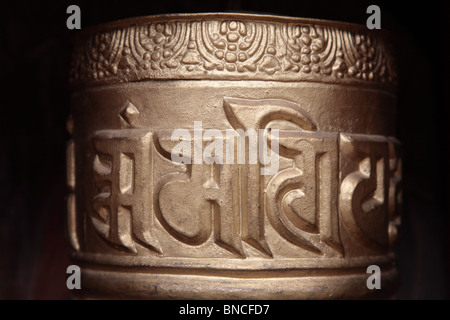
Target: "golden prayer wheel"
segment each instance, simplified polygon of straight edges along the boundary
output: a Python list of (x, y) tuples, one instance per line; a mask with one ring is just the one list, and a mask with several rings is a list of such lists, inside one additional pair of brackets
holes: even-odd
[[(68, 184), (72, 193), (68, 197), (68, 238), (73, 249), (72, 260), (80, 266), (82, 283), (79, 297), (88, 298), (201, 299), (320, 299), (393, 297), (399, 283), (392, 246), (398, 234), (401, 199), (401, 174), (400, 143), (395, 137), (396, 75), (391, 43), (387, 34), (358, 25), (329, 21), (250, 14), (178, 14), (133, 18), (83, 30), (75, 40), (70, 79), (72, 85), (70, 131), (72, 136), (67, 149)], [(370, 286), (373, 266), (379, 270), (377, 287)]]

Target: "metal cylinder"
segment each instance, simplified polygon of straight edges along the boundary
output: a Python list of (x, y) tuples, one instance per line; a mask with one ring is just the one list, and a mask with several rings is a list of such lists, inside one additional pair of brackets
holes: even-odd
[(72, 257), (82, 270), (81, 298), (197, 299), (313, 299), (391, 297), (397, 288), (398, 278), (392, 249), (400, 222), (401, 190), (400, 142), (395, 138), (396, 82), (395, 64), (388, 35), (356, 25), (329, 21), (247, 14), (178, 14), (127, 19), (82, 31), (77, 37), (73, 55), (70, 80), (72, 85), (70, 130), (72, 137), (67, 146), (68, 201), (68, 238), (73, 249)]

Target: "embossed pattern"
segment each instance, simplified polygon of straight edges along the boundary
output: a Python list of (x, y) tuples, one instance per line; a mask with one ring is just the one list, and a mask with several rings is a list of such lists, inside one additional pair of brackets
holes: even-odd
[(101, 32), (81, 37), (76, 44), (72, 61), (71, 80), (73, 84), (94, 83), (116, 83), (149, 79), (242, 79), (296, 81), (343, 82), (367, 82), (388, 87), (396, 83), (396, 75), (393, 67), (393, 56), (388, 48), (379, 38), (380, 34), (351, 26), (347, 29), (337, 28), (320, 22), (286, 18), (283, 22), (263, 23), (243, 15), (241, 19), (212, 20), (206, 15), (199, 15), (197, 20), (187, 21), (180, 19), (169, 22), (148, 22), (122, 27), (112, 27)]

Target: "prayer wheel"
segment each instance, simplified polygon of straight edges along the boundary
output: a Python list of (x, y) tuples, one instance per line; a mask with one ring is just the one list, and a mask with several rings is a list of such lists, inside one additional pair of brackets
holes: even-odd
[(194, 299), (348, 299), (393, 297), (398, 286), (398, 274), (392, 249), (398, 234), (401, 204), (401, 171), (400, 142), (395, 138), (396, 98), (397, 81), (391, 36), (382, 31), (348, 23), (267, 15), (212, 13), (164, 15), (132, 18), (82, 30), (75, 38), (71, 68), (71, 115), (67, 127), (72, 137), (67, 146), (67, 179), (70, 192), (68, 198), (67, 227), (73, 262), (81, 268), (81, 289), (75, 293), (79, 298)]

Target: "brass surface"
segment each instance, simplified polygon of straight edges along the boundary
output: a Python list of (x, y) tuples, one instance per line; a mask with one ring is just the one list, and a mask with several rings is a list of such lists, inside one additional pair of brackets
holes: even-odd
[[(197, 14), (142, 17), (108, 24), (81, 32), (76, 40), (71, 71), (71, 117), (68, 128), (73, 138), (67, 145), (67, 180), (71, 193), (68, 198), (68, 237), (73, 250), (73, 260), (82, 268), (82, 288), (80, 296), (87, 298), (199, 299), (310, 299), (392, 297), (399, 283), (392, 249), (400, 226), (401, 184), (400, 142), (395, 138), (396, 82), (395, 64), (389, 39), (383, 32), (368, 31), (364, 26), (317, 20), (243, 14)], [(170, 138), (174, 129), (185, 129), (192, 137), (200, 120), (203, 132), (213, 128), (225, 138), (216, 142), (225, 147), (227, 130), (279, 129), (279, 169), (273, 174), (261, 174), (262, 163), (202, 163), (182, 164), (172, 161), (171, 153), (178, 142)], [(371, 264), (381, 268), (381, 290), (367, 289), (367, 270)], [(202, 151), (214, 142), (203, 141), (199, 144)]]

